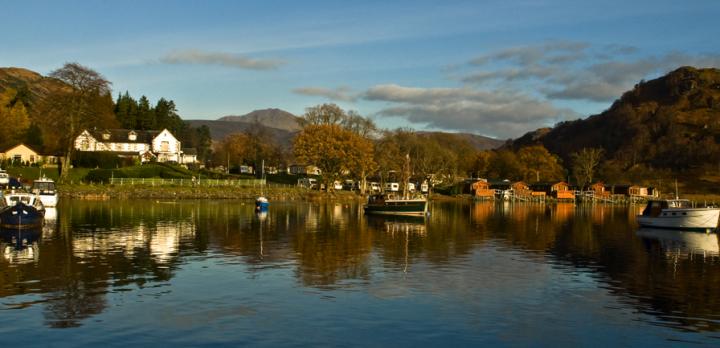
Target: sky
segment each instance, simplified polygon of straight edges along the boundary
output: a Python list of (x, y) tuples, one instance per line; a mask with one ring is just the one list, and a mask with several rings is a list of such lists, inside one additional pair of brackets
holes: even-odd
[(128, 92), (136, 98), (145, 94), (153, 103), (162, 97), (174, 101), (183, 119), (215, 119), (227, 115), (241, 115), (257, 109), (279, 108), (300, 116), (310, 106), (331, 102), (371, 118), (381, 127), (466, 132), (502, 139), (515, 138), (535, 129), (600, 113), (640, 81), (659, 77), (683, 65), (720, 68), (720, 0), (668, 1), (562, 0), (488, 1), (272, 1), (67, 1), (0, 0), (0, 67), (22, 67), (45, 75), (69, 62), (76, 62), (102, 73), (111, 82), (114, 94)]

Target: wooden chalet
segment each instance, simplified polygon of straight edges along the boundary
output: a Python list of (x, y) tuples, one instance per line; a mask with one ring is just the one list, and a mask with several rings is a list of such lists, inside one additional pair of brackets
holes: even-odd
[(530, 197), (532, 196), (532, 192), (530, 188), (526, 183), (522, 181), (520, 181), (512, 183), (511, 187), (516, 197)]
[(606, 190), (606, 185), (602, 182), (596, 182), (590, 186), (590, 190), (588, 191), (591, 191), (594, 197), (601, 198), (606, 198), (610, 196), (610, 192)]
[(471, 190), (475, 199), (493, 199), (495, 195), (495, 190), (490, 188), (490, 184), (486, 181), (475, 181), (471, 186)]
[(563, 181), (558, 182), (536, 183), (531, 185), (532, 190), (535, 191), (544, 192), (548, 195), (559, 200), (575, 200), (575, 196), (574, 191), (570, 190), (569, 184)]
[(643, 186), (628, 184), (615, 184), (605, 188), (611, 190), (612, 194), (617, 195), (623, 195), (631, 197), (646, 197), (652, 195), (650, 192), (655, 191)]

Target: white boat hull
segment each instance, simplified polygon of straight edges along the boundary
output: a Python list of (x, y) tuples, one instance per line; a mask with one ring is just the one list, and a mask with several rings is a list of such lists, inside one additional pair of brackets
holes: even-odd
[(45, 207), (55, 207), (57, 204), (58, 198), (57, 194), (53, 195), (44, 195), (40, 194), (39, 197), (41, 201)]
[(638, 215), (637, 220), (639, 225), (644, 227), (661, 228), (684, 229), (702, 230), (717, 229), (720, 216), (720, 208), (690, 208), (688, 209), (664, 209), (660, 215), (656, 216), (650, 216)]

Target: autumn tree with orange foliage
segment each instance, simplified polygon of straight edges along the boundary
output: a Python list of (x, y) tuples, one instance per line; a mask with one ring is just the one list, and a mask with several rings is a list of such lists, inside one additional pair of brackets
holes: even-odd
[(361, 180), (361, 190), (364, 191), (365, 183), (368, 175), (375, 171), (377, 166), (374, 161), (374, 154), (373, 143), (368, 137), (376, 128), (371, 121), (360, 116), (353, 112), (347, 113), (335, 104), (323, 104), (308, 109), (303, 119), (304, 128), (293, 142), (293, 152), (297, 161), (317, 166), (322, 172), (326, 187), (331, 187), (330, 183), (336, 180), (345, 172), (349, 172)]

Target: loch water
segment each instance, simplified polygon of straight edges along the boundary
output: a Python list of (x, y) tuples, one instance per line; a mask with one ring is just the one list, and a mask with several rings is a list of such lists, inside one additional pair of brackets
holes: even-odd
[(273, 202), (267, 214), (257, 215), (251, 201), (61, 201), (58, 208), (48, 211), (46, 224), (41, 230), (3, 231), (0, 241), (0, 341), (3, 347), (50, 346), (54, 347), (175, 346), (479, 346), (669, 346), (720, 343), (720, 260), (717, 234), (638, 229), (635, 218), (642, 206), (434, 202), (426, 219), (415, 219), (365, 216), (359, 203)]

